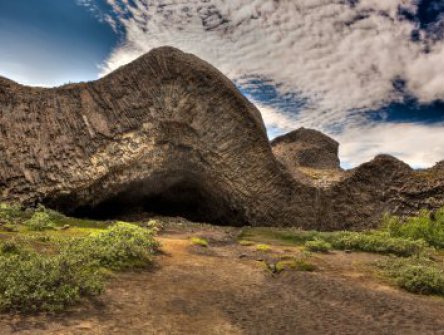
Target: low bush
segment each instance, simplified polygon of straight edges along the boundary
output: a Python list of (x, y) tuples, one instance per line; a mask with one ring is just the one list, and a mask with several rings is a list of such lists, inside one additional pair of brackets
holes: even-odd
[(146, 223), (145, 227), (146, 227), (155, 231), (158, 232), (164, 229), (164, 227), (163, 223), (157, 220), (151, 219)]
[(191, 242), (194, 246), (195, 245), (203, 247), (208, 247), (208, 241), (206, 239), (199, 237), (193, 237), (191, 238)]
[(305, 248), (310, 251), (315, 252), (321, 252), (325, 253), (331, 250), (332, 249), (332, 245), (329, 243), (323, 240), (317, 239), (309, 241), (308, 240), (305, 244)]
[(391, 258), (391, 259), (379, 262), (378, 265), (388, 277), (392, 279), (398, 286), (412, 293), (444, 295), (444, 271), (431, 261), (426, 259), (416, 258), (407, 258), (403, 259), (395, 258)]
[(421, 253), (428, 245), (422, 240), (412, 240), (408, 239), (391, 237), (389, 234), (381, 232), (358, 233), (356, 232), (341, 232), (339, 233), (332, 233), (320, 236), (325, 240), (331, 244), (333, 248), (343, 250), (353, 250), (389, 254), (405, 257)]
[(406, 218), (405, 219), (395, 216), (386, 215), (383, 220), (383, 229), (389, 233), (391, 237), (407, 238), (417, 240), (421, 239), (425, 241), (430, 245), (439, 248), (444, 248), (444, 207), (433, 213), (427, 211), (423, 211), (417, 216)]
[(21, 252), (21, 248), (22, 248), (17, 242), (15, 239), (9, 239), (11, 240), (6, 240), (0, 243), (0, 255), (5, 254), (18, 254)]
[(4, 203), (0, 203), (0, 222), (7, 223), (12, 223), (19, 219), (21, 219), (24, 215), (24, 211), (19, 207), (21, 206)]
[(293, 245), (304, 245), (307, 243), (317, 245), (322, 244), (320, 241), (329, 243), (333, 249), (346, 250), (351, 250), (392, 254), (399, 256), (409, 256), (421, 253), (426, 250), (428, 244), (423, 240), (414, 240), (410, 238), (393, 236), (385, 230), (383, 231), (353, 232), (349, 231), (327, 232), (292, 230), (283, 230), (273, 231), (269, 229), (249, 229), (242, 234), (241, 238), (255, 241), (274, 242)]
[(147, 265), (151, 262), (153, 254), (157, 249), (159, 245), (154, 239), (155, 233), (153, 230), (142, 228), (133, 224), (122, 222), (119, 222), (104, 231), (94, 235), (79, 239), (74, 239), (62, 252), (71, 254), (76, 253), (84, 255), (83, 257), (97, 260), (101, 266), (112, 269), (118, 270), (130, 267), (142, 267)]
[(266, 252), (271, 251), (271, 247), (269, 245), (265, 244), (259, 244), (257, 245), (256, 246), (256, 250), (262, 252)]
[(303, 259), (296, 258), (293, 258), (289, 259), (283, 259), (277, 262), (275, 266), (276, 273), (277, 272), (281, 272), (285, 270), (301, 271), (305, 271), (309, 272), (314, 271), (316, 270), (316, 266), (310, 263), (307, 260)]
[(0, 228), (2, 231), (9, 232), (18, 232), (19, 230), (19, 226), (17, 224), (13, 223), (6, 223), (2, 225), (1, 224)]
[(84, 258), (71, 255), (45, 256), (34, 253), (23, 255), (0, 256), (0, 311), (9, 311), (13, 310), (25, 312), (48, 311), (59, 311), (77, 302), (84, 296), (98, 295), (103, 289), (103, 279), (99, 267), (92, 262), (86, 262)]
[(32, 217), (24, 222), (25, 226), (30, 230), (35, 231), (42, 231), (55, 228), (55, 224), (54, 223), (51, 219), (49, 215), (49, 214), (44, 211), (36, 211), (32, 216)]
[[(87, 237), (58, 239), (52, 238), (43, 242), (51, 242), (51, 253), (38, 253), (32, 249), (37, 241), (42, 240), (40, 235), (32, 235), (0, 243), (0, 311), (19, 311), (24, 312), (47, 311), (59, 311), (78, 302), (84, 297), (93, 296), (102, 292), (104, 285), (104, 268), (119, 270), (125, 268), (145, 266), (149, 264), (158, 245), (154, 238), (154, 231), (123, 222), (119, 222), (102, 232)], [(42, 252), (41, 245), (38, 250)]]

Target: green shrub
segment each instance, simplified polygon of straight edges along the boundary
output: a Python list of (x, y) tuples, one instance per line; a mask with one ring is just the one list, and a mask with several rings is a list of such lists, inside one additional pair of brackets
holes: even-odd
[(158, 232), (162, 230), (163, 230), (164, 227), (162, 222), (161, 222), (157, 220), (151, 219), (146, 223), (146, 227), (155, 231)]
[(51, 219), (49, 215), (49, 214), (44, 211), (36, 211), (32, 216), (32, 217), (24, 222), (28, 229), (34, 231), (42, 231), (55, 228), (55, 224), (54, 223)]
[(21, 246), (13, 239), (9, 239), (11, 240), (6, 240), (0, 243), (0, 255), (3, 254), (19, 254), (21, 249)]
[(19, 226), (17, 224), (13, 223), (7, 223), (0, 226), (0, 229), (6, 232), (18, 232), (19, 230)]
[(0, 256), (0, 311), (9, 311), (13, 310), (25, 312), (46, 311), (59, 311), (78, 302), (84, 296), (98, 295), (103, 289), (103, 278), (97, 265), (91, 262), (86, 262), (84, 258), (73, 255), (44, 256), (34, 253), (26, 255), (18, 255)]
[(444, 248), (444, 207), (433, 214), (428, 211), (423, 211), (417, 216), (411, 217), (404, 219), (394, 216), (385, 215), (383, 219), (383, 228), (393, 237), (407, 238), (417, 240), (421, 239), (425, 241), (430, 245), (439, 248)]
[(348, 232), (341, 232), (339, 233), (333, 233), (323, 236), (323, 239), (330, 243), (333, 248), (343, 250), (353, 250), (379, 253), (392, 254), (405, 257), (418, 254), (424, 250), (428, 246), (423, 240), (413, 240), (402, 238), (398, 238), (392, 237), (388, 234), (383, 232), (370, 232), (366, 233)]
[(410, 292), (422, 294), (431, 294), (444, 295), (444, 271), (441, 269), (434, 263), (429, 260), (417, 258), (412, 258), (400, 259), (393, 258), (378, 263), (379, 267), (383, 269), (384, 273), (389, 277), (400, 287)]
[(0, 222), (7, 223), (11, 223), (23, 217), (24, 212), (22, 210), (20, 206), (11, 204), (4, 203), (0, 203)]
[(74, 240), (62, 251), (69, 254), (74, 253), (82, 254), (85, 257), (97, 260), (101, 266), (108, 268), (117, 270), (130, 267), (141, 267), (150, 263), (153, 255), (159, 246), (154, 238), (155, 232), (135, 225), (123, 222), (118, 222), (106, 230), (97, 234), (80, 239)]
[(154, 238), (154, 231), (120, 221), (103, 232), (85, 237), (65, 240), (50, 239), (52, 248), (56, 249), (58, 253), (54, 255), (54, 250), (49, 254), (40, 254), (33, 251), (28, 247), (39, 240), (41, 236), (28, 236), (22, 239), (5, 241), (0, 244), (0, 311), (19, 311), (23, 312), (46, 311), (62, 311), (65, 307), (75, 304), (84, 297), (96, 295), (102, 292), (104, 285), (104, 275), (103, 268), (117, 269), (144, 266), (151, 262), (153, 254), (159, 245)]
[(267, 252), (271, 251), (271, 247), (269, 245), (265, 244), (259, 244), (257, 245), (256, 246), (256, 250), (262, 252)]
[(275, 266), (275, 268), (276, 272), (280, 272), (286, 270), (301, 271), (305, 271), (309, 272), (314, 271), (316, 270), (316, 266), (310, 263), (306, 260), (297, 258), (292, 258), (290, 259), (283, 259), (277, 262)]
[(305, 248), (310, 251), (315, 252), (321, 252), (325, 253), (331, 250), (332, 249), (332, 245), (329, 243), (323, 240), (317, 239), (309, 241), (308, 240), (305, 244)]
[(203, 247), (208, 247), (208, 241), (206, 239), (199, 237), (193, 237), (190, 239), (192, 244), (195, 245)]

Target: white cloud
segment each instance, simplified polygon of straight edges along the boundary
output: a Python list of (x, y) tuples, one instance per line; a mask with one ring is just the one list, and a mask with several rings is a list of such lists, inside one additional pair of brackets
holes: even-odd
[[(104, 73), (109, 72), (155, 47), (166, 45), (172, 45), (196, 54), (212, 63), (233, 79), (243, 75), (259, 74), (282, 84), (282, 91), (299, 91), (307, 97), (313, 97), (313, 108), (328, 112), (338, 120), (346, 119), (348, 110), (376, 108), (400, 97), (392, 85), (392, 80), (400, 76), (413, 82), (408, 87), (423, 101), (429, 101), (439, 96), (444, 97), (443, 86), (428, 80), (427, 76), (416, 74), (424, 68), (433, 71), (444, 67), (444, 62), (438, 62), (442, 57), (442, 48), (434, 48), (429, 55), (422, 53), (423, 44), (410, 41), (410, 35), (415, 26), (411, 22), (399, 20), (397, 15), (398, 5), (414, 7), (414, 0), (361, 0), (354, 8), (342, 0), (283, 0), (279, 2), (273, 0), (235, 1), (214, 0), (205, 2), (176, 0), (151, 2), (135, 0), (135, 6), (126, 5), (133, 16), (129, 18), (120, 17), (120, 22), (126, 30), (126, 43), (114, 51), (105, 64)], [(107, 0), (116, 12), (122, 12), (121, 1)]]
[[(423, 103), (444, 98), (444, 41), (431, 41), (413, 42), (410, 37), (415, 27), (414, 23), (398, 18), (399, 5), (415, 13), (417, 0), (360, 0), (353, 6), (346, 0), (252, 0), (248, 1), (210, 0), (183, 0), (131, 1), (107, 0), (119, 17), (118, 24), (126, 29), (126, 42), (112, 53), (103, 66), (103, 74), (107, 73), (152, 49), (164, 45), (171, 45), (195, 54), (216, 66), (233, 80), (245, 76), (259, 75), (278, 83), (282, 93), (296, 92), (309, 100), (309, 105), (296, 116), (290, 117), (264, 106), (259, 106), (268, 126), (291, 129), (301, 126), (313, 127), (325, 131), (337, 123), (345, 127), (339, 139), (343, 144), (343, 158), (355, 165), (367, 159), (376, 152), (398, 153), (397, 156), (417, 165), (432, 164), (435, 159), (431, 154), (444, 155), (440, 150), (426, 149), (427, 154), (421, 152), (420, 144), (427, 148), (432, 136), (436, 146), (444, 147), (444, 135), (440, 140), (434, 127), (428, 136), (425, 126), (382, 125), (364, 128), (365, 113), (402, 98), (401, 93), (393, 89), (393, 80), (397, 78), (405, 79), (407, 89)], [(391, 135), (389, 129), (398, 134), (404, 129), (403, 141)], [(385, 142), (371, 140), (379, 132), (387, 134), (381, 137)], [(359, 139), (368, 135), (369, 142)], [(358, 136), (354, 145), (351, 136)], [(121, 15), (128, 10), (132, 15)], [(428, 53), (423, 52), (426, 45), (429, 49)], [(402, 143), (419, 143), (414, 146)]]
[(263, 120), (267, 127), (274, 128), (278, 128), (282, 132), (288, 132), (300, 127), (300, 124), (296, 118), (288, 115), (277, 110), (269, 106), (264, 105), (260, 103), (252, 101), (261, 113)]
[(341, 134), (334, 137), (340, 142), (340, 158), (346, 165), (355, 166), (370, 160), (375, 156), (382, 153), (390, 154), (402, 160), (415, 168), (422, 168), (429, 167), (433, 165), (444, 158), (444, 147), (442, 144), (442, 140), (444, 132), (444, 124), (432, 126), (428, 126), (413, 124), (381, 124), (368, 127), (352, 127)]
[[(430, 167), (439, 161), (444, 159), (444, 147), (443, 143), (444, 123), (431, 126), (416, 124), (399, 124), (387, 123), (373, 125), (351, 124), (347, 125), (340, 134), (326, 133), (340, 143), (339, 154), (342, 166), (348, 168), (355, 167), (374, 158), (377, 154), (390, 154), (405, 162), (415, 168), (425, 168)], [(300, 122), (295, 118), (272, 108), (259, 103), (255, 103), (262, 115), (265, 122), (269, 128), (278, 128), (280, 132), (273, 132), (274, 137), (298, 128), (301, 126)]]

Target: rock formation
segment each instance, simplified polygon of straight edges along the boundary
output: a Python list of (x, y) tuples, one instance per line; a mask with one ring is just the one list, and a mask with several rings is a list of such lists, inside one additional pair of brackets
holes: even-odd
[(408, 165), (397, 159), (388, 155), (379, 155), (369, 162), (363, 164), (349, 172), (346, 178), (324, 190), (322, 193), (322, 203), (320, 216), (323, 217), (326, 225), (325, 229), (354, 229), (374, 226), (385, 212), (394, 213), (396, 212), (391, 200), (396, 198), (405, 181), (413, 170)]
[(387, 156), (380, 156), (348, 173), (341, 173), (342, 177), (328, 185), (309, 183), (298, 177), (298, 169), (308, 168), (319, 171), (340, 170), (337, 156), (338, 144), (319, 132), (301, 129), (274, 141), (272, 147), (279, 161), (274, 157), (259, 111), (244, 97), (228, 79), (212, 66), (194, 56), (169, 47), (156, 49), (98, 81), (64, 86), (50, 89), (26, 87), (0, 77), (0, 201), (17, 201), (26, 205), (41, 203), (69, 214), (105, 217), (138, 210), (168, 215), (181, 215), (191, 219), (229, 225), (292, 226), (330, 230), (347, 228), (358, 229), (374, 226), (383, 212), (409, 213), (422, 206), (433, 208), (443, 204), (444, 184), (443, 169), (421, 172), (414, 171), (402, 162)]
[(1, 199), (29, 204), (40, 202), (68, 213), (95, 215), (139, 207), (171, 215), (178, 214), (194, 219), (234, 225), (248, 224), (265, 225), (290, 224), (295, 221), (313, 222), (313, 209), (308, 202), (316, 192), (298, 185), (279, 165), (272, 154), (260, 113), (247, 99), (240, 94), (231, 81), (210, 65), (194, 56), (169, 47), (154, 50), (102, 79), (95, 82), (76, 84), (50, 89), (25, 87), (4, 79), (0, 83), (0, 191)]
[(271, 143), (274, 155), (280, 161), (292, 172), (299, 167), (306, 167), (320, 169), (340, 169), (340, 162), (338, 156), (339, 143), (320, 132), (315, 130), (303, 128), (300, 128), (282, 136), (275, 138)]

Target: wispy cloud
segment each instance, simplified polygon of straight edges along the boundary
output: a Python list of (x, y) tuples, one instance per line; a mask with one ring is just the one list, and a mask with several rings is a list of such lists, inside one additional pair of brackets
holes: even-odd
[[(281, 95), (296, 94), (309, 103), (299, 107), (296, 115), (290, 116), (260, 101), (264, 117), (269, 126), (288, 129), (303, 125), (332, 133), (340, 125), (339, 139), (343, 142), (345, 159), (355, 165), (379, 150), (395, 153), (414, 164), (433, 164), (432, 156), (443, 152), (430, 149), (427, 141), (431, 136), (420, 136), (426, 152), (421, 158), (411, 153), (419, 147), (403, 145), (390, 134), (404, 129), (403, 141), (410, 144), (421, 131), (426, 132), (424, 126), (368, 125), (367, 113), (395, 101), (402, 101), (406, 91), (423, 104), (444, 98), (444, 42), (429, 37), (424, 31), (418, 30), (418, 24), (400, 15), (400, 9), (415, 14), (418, 8), (418, 0), (363, 0), (357, 1), (335, 0), (263, 0), (241, 1), (213, 0), (205, 1), (163, 0), (153, 1), (131, 0), (106, 0), (115, 13), (114, 20), (125, 29), (126, 41), (112, 53), (103, 66), (103, 75), (157, 46), (171, 45), (193, 53), (215, 65), (234, 80), (259, 75), (272, 81)], [(346, 154), (353, 151), (350, 136), (356, 136), (366, 154)], [(369, 140), (373, 147), (364, 144), (363, 136), (381, 135), (387, 142), (381, 143)], [(395, 80), (402, 80), (405, 84), (404, 93), (395, 87)], [(440, 140), (433, 129), (435, 143), (444, 148), (444, 136)]]
[(363, 162), (368, 161), (378, 154), (385, 153), (393, 155), (409, 164), (415, 168), (421, 168), (433, 165), (444, 158), (444, 148), (442, 139), (444, 132), (444, 124), (429, 126), (414, 124), (387, 124), (371, 125), (367, 127), (351, 127), (335, 137), (341, 144), (340, 149), (340, 156), (342, 161), (351, 166), (355, 166)]

